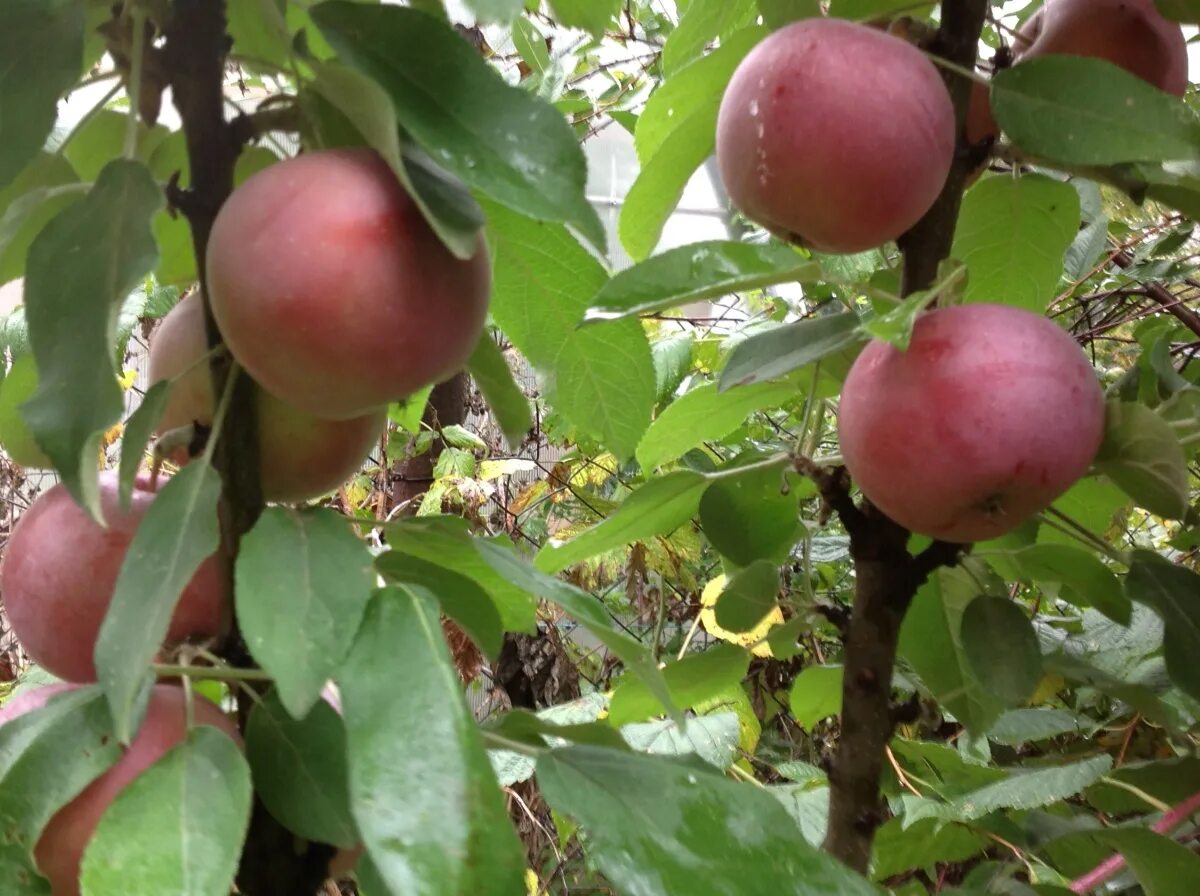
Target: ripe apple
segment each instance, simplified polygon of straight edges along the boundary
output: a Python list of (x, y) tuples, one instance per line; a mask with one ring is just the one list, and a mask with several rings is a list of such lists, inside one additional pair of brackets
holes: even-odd
[(490, 260), (481, 237), (475, 254), (466, 261), (455, 258), (441, 242), (387, 164), (373, 151), (356, 148), (308, 153), (257, 172), (234, 191), (215, 219), (207, 254), (208, 285), (215, 318), (233, 356), (267, 392), (315, 416), (336, 419), (359, 416), (458, 372), (475, 348), (485, 323), (490, 287)]
[(862, 351), (846, 377), (839, 408), (839, 431), (844, 464), (867, 499), (894, 520), (912, 531), (951, 542), (967, 543), (1001, 536), (1050, 504), (1086, 473), (1098, 450), (1103, 433), (1105, 410), (1104, 396), (1088, 360), (1068, 333), (1041, 315), (1004, 305), (976, 304), (931, 310), (917, 320), (907, 352), (875, 340)]
[[(138, 479), (128, 511), (120, 508), (116, 473), (105, 471), (100, 474), (100, 504), (107, 528), (99, 526), (75, 502), (61, 483), (42, 493), (17, 521), (0, 563), (0, 588), (6, 613), (16, 637), (32, 659), (55, 676), (73, 682), (95, 681), (94, 648), (124, 558), (139, 524), (156, 495), (147, 478)], [(181, 595), (168, 632), (168, 642), (177, 642), (192, 636), (212, 636), (218, 634), (223, 606), (228, 598), (227, 586), (216, 556), (206, 558)]]
[[(271, 501), (294, 502), (308, 500), (332, 491), (356, 473), (386, 427), (387, 407), (380, 407), (361, 416), (345, 420), (320, 419), (277, 398), (260, 388), (256, 398), (261, 458), (261, 480), (264, 498)], [(193, 293), (181, 300), (165, 317), (152, 337), (149, 359), (149, 379), (151, 383), (177, 377), (158, 427), (160, 433), (195, 422), (211, 426), (214, 410), (212, 385), (207, 364), (196, 364), (206, 352), (203, 306), (199, 293)], [(184, 463), (188, 458), (182, 451), (174, 460)]]
[(846, 253), (871, 249), (900, 236), (929, 209), (940, 192), (950, 168), (955, 144), (955, 116), (950, 97), (934, 65), (914, 45), (877, 29), (837, 19), (810, 18), (785, 26), (764, 39), (738, 66), (722, 100), (717, 123), (717, 159), (729, 198), (746, 215), (780, 237), (827, 252)]
[[(185, 694), (180, 687), (159, 684), (153, 689), (142, 724), (132, 742), (117, 762), (54, 815), (38, 840), (34, 854), (39, 871), (50, 881), (52, 896), (80, 896), (79, 873), (83, 854), (104, 812), (122, 790), (186, 736)], [(42, 706), (55, 694), (78, 686), (67, 684), (55, 684), (40, 688), (5, 706), (6, 715), (0, 715), (0, 724)], [(241, 746), (241, 738), (235, 726), (216, 705), (197, 695), (193, 703), (195, 723), (219, 728)]]

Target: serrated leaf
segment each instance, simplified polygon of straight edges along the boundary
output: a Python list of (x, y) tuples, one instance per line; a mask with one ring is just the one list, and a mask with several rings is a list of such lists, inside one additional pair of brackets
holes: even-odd
[(898, 652), (913, 668), (935, 698), (972, 732), (984, 733), (1003, 708), (987, 683), (980, 681), (967, 657), (961, 634), (962, 618), (967, 606), (979, 593), (979, 584), (961, 567), (936, 571), (918, 591), (902, 625)]
[(548, 544), (539, 551), (534, 563), (544, 572), (556, 572), (590, 557), (631, 543), (670, 533), (689, 520), (695, 513), (708, 482), (701, 474), (690, 471), (679, 471), (651, 480), (630, 494), (611, 516), (567, 542), (559, 545)]
[(84, 0), (7, 0), (0, 8), (0, 58), (5, 61), (0, 73), (0, 117), (4, 122), (4, 140), (0, 142), (0, 187), (9, 184), (37, 154), (50, 134), (56, 118), (58, 98), (75, 83), (83, 66), (84, 34), (86, 20)]
[(740, 567), (762, 558), (784, 559), (776, 555), (787, 550), (795, 541), (800, 524), (798, 514), (798, 493), (792, 489), (787, 476), (787, 462), (784, 458), (776, 465), (763, 466), (755, 463), (750, 470), (741, 471), (736, 467), (727, 468), (705, 490), (699, 504), (700, 523), (706, 536), (721, 555)]
[(918, 867), (929, 867), (946, 863), (963, 862), (984, 851), (993, 841), (963, 825), (949, 824), (933, 819), (927, 819), (908, 826), (903, 817), (893, 817), (879, 828), (875, 839), (872, 862), (872, 872), (875, 880), (882, 880)]
[(721, 770), (728, 770), (735, 762), (740, 734), (739, 716), (733, 712), (722, 712), (688, 719), (685, 727), (670, 718), (626, 725), (619, 732), (630, 747), (638, 752), (662, 756), (694, 756)]
[(1149, 551), (1141, 550), (1135, 552), (1124, 585), (1130, 598), (1150, 607), (1163, 619), (1163, 648), (1168, 673), (1176, 684), (1194, 698), (1200, 699), (1200, 670), (1195, 661), (1200, 652), (1200, 574)]
[(611, 24), (621, 7), (621, 0), (550, 0), (550, 5), (558, 22), (565, 27), (580, 28), (598, 37)]
[(1095, 465), (1141, 506), (1153, 513), (1172, 519), (1180, 519), (1187, 512), (1189, 492), (1186, 458), (1177, 436), (1166, 421), (1151, 409), (1139, 403), (1110, 401), (1107, 406), (1104, 438)]
[(754, 0), (693, 0), (687, 7), (676, 28), (671, 34), (663, 48), (662, 55), (663, 70), (668, 77), (699, 57), (709, 43), (719, 37), (723, 38), (752, 23), (758, 12)]
[[(589, 832), (590, 856), (618, 890), (640, 896), (724, 896), (746, 892), (747, 880), (763, 891), (808, 896), (866, 896), (880, 892), (875, 887), (805, 841), (800, 830), (773, 796), (697, 766), (648, 756), (630, 755), (594, 747), (571, 747), (544, 755), (538, 762), (538, 782), (554, 810), (572, 816)], [(640, 823), (628, 824), (631, 815)]]
[(1068, 734), (1081, 735), (1086, 733), (1091, 726), (1086, 720), (1066, 710), (1040, 707), (1009, 710), (998, 718), (988, 732), (988, 739), (1007, 745), (1017, 746)]
[(803, 728), (811, 730), (819, 721), (841, 713), (844, 669), (841, 665), (819, 665), (805, 667), (796, 678), (789, 694), (789, 708), (796, 722)]
[(26, 421), (73, 497), (96, 519), (100, 517), (95, 462), (101, 434), (118, 421), (125, 407), (114, 364), (116, 307), (154, 265), (157, 251), (149, 226), (151, 218), (164, 201), (161, 190), (141, 164), (119, 160), (106, 165), (88, 196), (62, 210), (41, 232), (30, 247), (25, 285), (25, 300), (30, 342), (40, 376), (37, 394), (21, 408)]
[(749, 336), (734, 347), (719, 377), (719, 386), (722, 391), (738, 386), (759, 383), (782, 376), (829, 355), (866, 340), (860, 329), (858, 316), (852, 312), (842, 312), (807, 319), (787, 324)]
[(787, 382), (770, 382), (740, 387), (721, 392), (715, 383), (703, 385), (678, 398), (661, 413), (645, 433), (637, 447), (637, 459), (643, 470), (649, 471), (682, 455), (689, 449), (706, 440), (719, 439), (733, 431), (753, 412), (790, 403), (799, 399), (800, 393), (795, 385)]
[(492, 203), (485, 203), (493, 261), (493, 292), (490, 310), (508, 338), (537, 369), (555, 372), (551, 382), (553, 406), (582, 431), (599, 435), (610, 450), (623, 457), (630, 455), (649, 422), (656, 387), (647, 335), (636, 320), (620, 321), (579, 329), (589, 300), (607, 279), (601, 264), (563, 227), (534, 221)]
[(389, 551), (377, 558), (376, 565), (380, 573), (391, 581), (426, 592), (437, 600), (444, 612), (458, 623), (479, 647), (488, 659), (494, 661), (500, 655), (503, 639), (503, 630), (500, 616), (489, 595), (470, 578), (444, 566), (395, 551)]
[(145, 458), (147, 447), (170, 396), (171, 382), (164, 380), (153, 384), (145, 391), (141, 402), (127, 420), (122, 434), (119, 473), (119, 499), (122, 507), (128, 508), (136, 478)]
[(221, 489), (220, 477), (208, 463), (198, 460), (184, 467), (159, 490), (142, 519), (126, 553), (105, 618), (101, 626), (94, 654), (97, 674), (107, 696), (117, 737), (121, 743), (128, 744), (133, 735), (133, 723), (137, 698), (149, 674), (149, 665), (165, 640), (174, 610), (184, 589), (204, 560), (217, 550), (219, 543), (217, 507)]
[(370, 551), (338, 513), (322, 507), (304, 511), (274, 506), (265, 510), (241, 543), (235, 573), (235, 597), (238, 620), (250, 653), (274, 679), (282, 703), (295, 718), (303, 718), (319, 699), (321, 691), (348, 652), (375, 584)]
[(687, 245), (664, 252), (620, 272), (607, 282), (592, 300), (585, 319), (590, 321), (617, 319), (663, 310), (698, 301), (722, 297), (736, 292), (762, 288), (780, 283), (820, 279), (822, 273), (820, 265), (804, 257), (791, 248), (777, 243), (757, 245), (730, 241), (709, 241)]
[(951, 254), (964, 262), (970, 275), (965, 294), (967, 302), (1001, 302), (1041, 313), (1054, 296), (1063, 270), (1063, 256), (1077, 236), (1080, 220), (1079, 195), (1071, 185), (1038, 174), (1018, 177), (1000, 176), (985, 178), (965, 192)]
[[(586, 165), (580, 145), (566, 120), (549, 104), (517, 87), (511, 86), (446, 23), (418, 11), (391, 5), (374, 6), (331, 0), (313, 8), (309, 14), (342, 60), (373, 79), (390, 95), (399, 124), (441, 165), (474, 188), (515, 210), (538, 219), (572, 224), (599, 250), (605, 246), (604, 232), (597, 213), (585, 198)], [(425, 88), (436, 83), (436, 92)]]
[(102, 816), (83, 856), (80, 879), (84, 896), (99, 896), (119, 892), (170, 893), (182, 896), (214, 896), (228, 891), (232, 885), (250, 816), (252, 794), (249, 769), (239, 748), (226, 733), (210, 726), (198, 726), (124, 788)]
[(730, 576), (718, 599), (715, 619), (719, 626), (731, 632), (744, 632), (755, 628), (776, 608), (780, 584), (778, 565), (768, 560), (760, 559), (737, 571)]
[(443, 635), (435, 602), (398, 588), (379, 590), (370, 603), (361, 629), (339, 677), (345, 718), (351, 809), (372, 863), (389, 893), (423, 894), (470, 893), (485, 896), (508, 896), (523, 889), (524, 853), (512, 827), (475, 724), (464, 699), (460, 682)]
[(1200, 124), (1185, 103), (1105, 60), (1078, 56), (1052, 54), (1032, 59), (996, 73), (991, 83), (991, 108), (1004, 133), (1022, 150), (1053, 162), (1074, 165), (1107, 165), (1126, 162), (1200, 158)]
[(496, 342), (489, 334), (484, 333), (466, 365), (472, 378), (479, 387), (510, 448), (518, 447), (533, 424), (530, 402), (516, 382), (513, 372)]
[(967, 604), (961, 622), (961, 638), (967, 659), (978, 678), (986, 683), (998, 697), (1011, 705), (1023, 703), (1034, 691), (1042, 676), (1041, 654), (1037, 637), (1029, 618), (1013, 600), (983, 595)]
[[(740, 683), (749, 665), (750, 655), (746, 650), (731, 644), (720, 644), (667, 665), (662, 672), (677, 707), (687, 710)], [(609, 708), (609, 721), (612, 725), (621, 726), (657, 715), (663, 711), (659, 702), (640, 679), (625, 677), (614, 691)]]
[(273, 691), (254, 705), (246, 730), (246, 754), (253, 776), (255, 791), (275, 819), (299, 837), (344, 848), (358, 846), (359, 836), (350, 811), (346, 767), (346, 734), (341, 717), (328, 702), (320, 699), (303, 719), (292, 719)]
[(1154, 691), (1145, 685), (1129, 683), (1092, 663), (1074, 656), (1061, 652), (1044, 656), (1043, 663), (1047, 673), (1060, 675), (1065, 679), (1087, 685), (1126, 704), (1149, 720), (1168, 728), (1179, 729), (1183, 724), (1176, 709), (1158, 698)]

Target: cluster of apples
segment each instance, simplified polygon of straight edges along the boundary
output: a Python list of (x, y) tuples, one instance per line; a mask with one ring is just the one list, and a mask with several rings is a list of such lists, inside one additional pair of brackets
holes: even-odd
[[(1066, 332), (1039, 314), (999, 304), (982, 303), (927, 311), (918, 318), (907, 351), (873, 340), (856, 360), (844, 384), (839, 409), (839, 435), (845, 465), (864, 495), (883, 512), (912, 531), (956, 543), (998, 538), (1046, 507), (1086, 473), (1101, 445), (1105, 416), (1104, 395), (1087, 359)], [(933, 63), (914, 45), (881, 29), (829, 18), (812, 18), (788, 25), (763, 40), (739, 65), (721, 102), (717, 127), (717, 159), (729, 197), (745, 215), (781, 238), (826, 253), (857, 253), (899, 238), (929, 211), (944, 187), (956, 147), (955, 112), (947, 90)], [(1163, 18), (1151, 0), (1049, 0), (1017, 35), (1017, 62), (1052, 53), (1104, 58), (1164, 90), (1181, 96), (1187, 85), (1187, 55), (1181, 28)], [(964, 136), (972, 143), (996, 134), (985, 89), (979, 84)]]
[[(209, 297), (223, 340), (236, 361), (256, 381), (264, 495), (269, 501), (303, 501), (325, 494), (354, 474), (385, 428), (387, 404), (459, 371), (482, 335), (490, 291), (490, 261), (481, 236), (470, 259), (458, 259), (442, 243), (387, 164), (372, 151), (354, 148), (305, 154), (263, 170), (243, 183), (221, 208), (212, 228), (206, 262)], [(60, 484), (42, 493), (18, 520), (0, 563), (0, 593), (12, 629), (31, 659), (71, 687), (97, 680), (93, 651), (129, 546), (162, 481), (139, 476), (127, 507), (121, 505), (116, 474), (105, 471), (98, 480), (103, 526), (92, 519)], [(119, 763), (57, 814), (37, 845), (38, 867), (51, 879), (54, 896), (77, 894), (79, 860), (105, 807), (132, 778), (183, 737), (182, 696), (172, 685), (159, 685), (139, 732)], [(212, 425), (215, 403), (209, 376), (203, 307), (196, 293), (171, 310), (151, 339), (150, 379), (173, 381), (159, 432), (194, 423)], [(231, 599), (218, 557), (206, 558), (181, 595), (168, 632), (168, 644), (217, 635)], [(200, 704), (198, 719), (238, 736), (214, 705)], [(42, 691), (4, 715), (33, 710), (55, 692)]]

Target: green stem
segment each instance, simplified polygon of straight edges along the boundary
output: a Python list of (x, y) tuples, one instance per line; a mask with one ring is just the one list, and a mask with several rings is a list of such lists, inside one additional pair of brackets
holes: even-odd
[(133, 33), (132, 56), (128, 87), (130, 102), (124, 138), (123, 159), (132, 160), (136, 157), (138, 128), (145, 36), (146, 12), (138, 6), (131, 11)]
[(151, 667), (157, 677), (180, 677), (186, 680), (195, 679), (237, 682), (244, 681), (272, 681), (273, 677), (261, 669), (247, 669), (225, 666), (219, 667), (167, 664), (155, 664)]

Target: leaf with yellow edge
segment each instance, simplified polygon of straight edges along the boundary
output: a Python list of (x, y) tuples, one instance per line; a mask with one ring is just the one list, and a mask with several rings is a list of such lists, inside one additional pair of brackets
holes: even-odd
[(531, 869), (527, 868), (525, 874), (525, 882), (527, 890), (527, 896), (538, 896), (541, 892), (541, 883), (537, 874)]
[(731, 632), (719, 626), (716, 620), (715, 606), (726, 584), (726, 576), (722, 573), (706, 584), (702, 592), (700, 620), (707, 632), (714, 637), (745, 647), (752, 645), (751, 652), (757, 657), (772, 657), (772, 650), (769, 644), (764, 640), (771, 629), (785, 621), (781, 609), (777, 606), (766, 615), (759, 624), (749, 631), (738, 633)]

